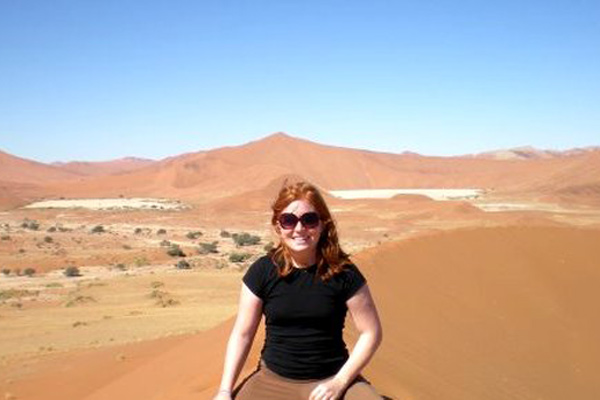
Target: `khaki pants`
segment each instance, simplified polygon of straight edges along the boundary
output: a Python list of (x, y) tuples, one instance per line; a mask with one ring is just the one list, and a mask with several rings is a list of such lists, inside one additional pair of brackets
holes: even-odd
[[(268, 369), (262, 361), (259, 368), (245, 379), (235, 390), (233, 398), (236, 400), (307, 400), (310, 394), (315, 387), (328, 379), (318, 380), (296, 380), (283, 377)], [(383, 398), (377, 394), (372, 386), (363, 377), (358, 377), (349, 387), (341, 399), (346, 400), (380, 400)]]

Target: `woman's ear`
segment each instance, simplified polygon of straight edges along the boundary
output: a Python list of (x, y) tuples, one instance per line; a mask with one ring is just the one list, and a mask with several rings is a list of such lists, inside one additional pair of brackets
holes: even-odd
[(281, 234), (281, 231), (279, 225), (280, 224), (274, 224), (276, 225), (272, 225), (272, 227), (274, 231), (277, 235), (278, 236), (282, 235)]

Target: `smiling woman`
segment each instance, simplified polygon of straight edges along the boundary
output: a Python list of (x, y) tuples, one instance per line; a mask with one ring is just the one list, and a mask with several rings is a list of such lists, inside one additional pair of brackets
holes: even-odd
[[(229, 339), (220, 389), (213, 400), (274, 400), (278, 399), (295, 400), (359, 400), (381, 399), (374, 389), (360, 374), (382, 341), (381, 324), (365, 278), (340, 247), (336, 227), (325, 201), (316, 187), (305, 182), (285, 183), (272, 207), (272, 225), (280, 240), (277, 246), (255, 262), (244, 275), (237, 319)], [(233, 391), (234, 386), (253, 340), (262, 314), (266, 317), (266, 337), (258, 368)], [(342, 333), (347, 310), (351, 315), (360, 335), (352, 352), (348, 352)]]

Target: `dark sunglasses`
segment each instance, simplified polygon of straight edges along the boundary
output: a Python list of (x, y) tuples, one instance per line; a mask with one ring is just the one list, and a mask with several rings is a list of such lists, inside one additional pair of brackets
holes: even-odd
[(295, 228), (299, 220), (301, 222), (302, 226), (308, 229), (316, 228), (319, 225), (320, 219), (319, 215), (315, 212), (307, 212), (299, 217), (292, 213), (281, 213), (278, 219), (280, 226), (284, 229), (291, 229)]

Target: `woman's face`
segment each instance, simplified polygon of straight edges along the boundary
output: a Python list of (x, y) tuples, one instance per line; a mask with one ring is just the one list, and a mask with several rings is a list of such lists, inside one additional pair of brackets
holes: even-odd
[[(315, 227), (310, 222), (311, 215), (310, 214), (303, 219), (309, 223), (305, 224), (300, 220), (292, 227), (283, 227), (279, 221), (277, 229), (281, 240), (287, 247), (293, 255), (305, 255), (315, 256), (317, 247), (323, 228), (322, 223), (319, 218)], [(295, 200), (288, 205), (282, 212), (280, 216), (284, 214), (292, 214), (299, 218), (308, 213), (316, 213), (315, 209), (311, 203), (305, 200)]]

